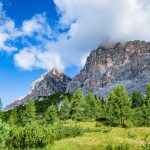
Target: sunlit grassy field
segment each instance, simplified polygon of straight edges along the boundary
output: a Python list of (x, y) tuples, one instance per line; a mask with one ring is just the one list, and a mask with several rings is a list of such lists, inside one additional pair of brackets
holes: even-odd
[(131, 148), (129, 149), (134, 150), (141, 150), (141, 146), (146, 143), (150, 143), (150, 128), (134, 128), (128, 129), (116, 127), (110, 128), (110, 130), (105, 132), (101, 132), (101, 128), (103, 127), (96, 127), (96, 122), (77, 122), (69, 121), (64, 123), (66, 125), (75, 125), (75, 124), (79, 125), (85, 129), (87, 131), (81, 136), (72, 138), (68, 138), (57, 141), (56, 140), (53, 146), (50, 146), (50, 145), (46, 148), (44, 149), (49, 150), (93, 150), (105, 150), (108, 144), (116, 145), (118, 144), (125, 143), (129, 144)]

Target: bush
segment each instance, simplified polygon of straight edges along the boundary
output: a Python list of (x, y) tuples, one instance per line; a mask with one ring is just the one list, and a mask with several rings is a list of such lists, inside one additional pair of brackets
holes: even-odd
[(129, 131), (128, 133), (128, 137), (132, 139), (136, 139), (137, 138), (137, 134), (132, 131)]
[(6, 141), (9, 136), (10, 128), (6, 123), (2, 123), (1, 119), (0, 121), (0, 149), (4, 149), (5, 147)]
[(141, 150), (150, 150), (150, 144), (146, 143), (147, 144), (142, 145)]
[(58, 123), (54, 125), (55, 134), (56, 136), (56, 140), (57, 140), (67, 137), (75, 137), (81, 135), (83, 135), (83, 129), (79, 126), (75, 125), (77, 126), (64, 126), (59, 123)]
[(55, 136), (53, 128), (50, 126), (46, 127), (37, 125), (38, 124), (30, 124), (32, 125), (27, 125), (24, 127), (20, 127), (18, 128), (14, 127), (12, 128), (10, 133), (10, 137), (7, 142), (8, 147), (11, 148), (23, 148), (21, 149), (28, 148), (41, 148), (46, 146), (54, 142)]
[(83, 130), (86, 132), (97, 132), (106, 133), (111, 131), (113, 129), (110, 127), (102, 127), (100, 128), (87, 128)]
[(124, 128), (130, 128), (134, 127), (133, 123), (129, 120), (125, 121), (125, 123), (123, 125)]
[(100, 122), (96, 122), (95, 127), (102, 127), (104, 125)]
[(125, 143), (120, 143), (122, 144), (115, 145), (109, 144), (106, 146), (106, 150), (129, 150), (130, 149), (130, 145)]

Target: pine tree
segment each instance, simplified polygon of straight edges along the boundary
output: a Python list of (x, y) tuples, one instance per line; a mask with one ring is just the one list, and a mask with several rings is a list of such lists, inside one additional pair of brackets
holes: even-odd
[(30, 99), (32, 100), (28, 100), (30, 101), (26, 104), (25, 109), (23, 112), (23, 119), (22, 117), (23, 121), (23, 124), (29, 124), (27, 123), (31, 124), (31, 123), (36, 121), (36, 112), (34, 100)]
[(2, 122), (1, 118), (0, 120), (0, 149), (3, 150), (6, 148), (6, 141), (10, 135), (10, 128), (8, 124)]
[(67, 96), (65, 96), (63, 100), (62, 105), (60, 111), (60, 119), (65, 120), (69, 119), (70, 111), (70, 104)]
[(72, 119), (74, 120), (78, 120), (78, 121), (83, 119), (84, 111), (84, 98), (83, 93), (79, 90), (81, 89), (78, 89), (73, 96), (71, 106), (71, 111)]
[(89, 92), (85, 100), (86, 100), (85, 107), (85, 114), (90, 118), (95, 119), (96, 118), (97, 108), (97, 102), (94, 96), (91, 92)]
[(107, 109), (107, 118), (110, 124), (117, 125), (124, 125), (125, 123), (125, 121), (127, 121), (130, 115), (131, 109), (131, 103), (128, 97), (127, 93), (125, 89), (122, 85), (118, 85), (111, 93), (108, 100)]
[(146, 87), (146, 91), (145, 94), (146, 92), (145, 104), (146, 106), (150, 105), (150, 83), (148, 83)]
[(137, 91), (134, 91), (132, 94), (131, 101), (132, 99), (132, 108), (139, 107), (141, 107), (144, 103), (144, 99), (141, 93)]
[(2, 111), (2, 108), (3, 106), (1, 98), (0, 99), (0, 111)]
[(7, 122), (9, 123), (7, 124), (13, 125), (17, 124), (17, 109), (15, 107), (12, 111), (11, 109), (11, 112)]
[(0, 116), (1, 120), (3, 116), (2, 108), (3, 106), (1, 98), (0, 99)]
[(46, 112), (45, 115), (45, 116), (47, 123), (53, 124), (54, 123), (57, 121), (58, 121), (58, 116), (56, 106), (52, 105), (48, 107)]

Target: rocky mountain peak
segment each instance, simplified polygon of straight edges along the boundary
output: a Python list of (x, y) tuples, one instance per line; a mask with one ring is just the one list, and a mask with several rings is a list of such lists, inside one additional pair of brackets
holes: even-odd
[(134, 90), (144, 93), (146, 84), (150, 81), (150, 42), (140, 41), (130, 41), (125, 43), (109, 44), (107, 45), (106, 43), (100, 46), (95, 50), (93, 50), (87, 58), (86, 63), (82, 70), (72, 80), (66, 75), (62, 73), (56, 69), (49, 71), (44, 74), (37, 80), (33, 83), (31, 88), (29, 94), (20, 100), (16, 101), (4, 109), (7, 110), (14, 108), (16, 106), (25, 104), (30, 98), (36, 99), (40, 96), (48, 96), (53, 94), (57, 92), (69, 92), (73, 93), (76, 89), (80, 89), (84, 92), (85, 96), (90, 90), (93, 94), (104, 97), (108, 96), (110, 92), (115, 86), (119, 84), (123, 84), (127, 90), (130, 96)]
[(7, 106), (5, 109), (5, 111), (12, 109), (16, 106), (20, 105), (24, 105), (29, 99), (34, 98), (32, 99), (37, 100), (39, 96), (49, 96), (57, 92), (62, 92), (63, 94), (66, 90), (67, 85), (70, 80), (71, 82), (71, 78), (57, 70), (56, 68), (45, 73), (39, 78), (33, 82), (30, 90), (28, 94), (24, 97)]
[(130, 94), (135, 90), (139, 91), (143, 93), (144, 93), (145, 86), (149, 81), (150, 83), (150, 42), (140, 41), (128, 41), (130, 42), (122, 43), (118, 43), (110, 47), (111, 46), (106, 47), (102, 46), (99, 47), (95, 50), (91, 52), (91, 53), (87, 58), (86, 63), (84, 67), (80, 72), (72, 81), (68, 83), (67, 90), (69, 92), (73, 92), (77, 89), (79, 88), (86, 94), (90, 91), (91, 91), (96, 95), (104, 96), (104, 97), (108, 95), (113, 88), (118, 84), (123, 84), (126, 88), (129, 94)]

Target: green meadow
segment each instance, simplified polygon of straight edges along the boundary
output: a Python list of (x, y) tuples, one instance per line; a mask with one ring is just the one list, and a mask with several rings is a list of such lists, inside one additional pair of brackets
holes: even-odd
[[(44, 149), (46, 150), (50, 150), (48, 149), (55, 150), (103, 150), (107, 149), (109, 150), (109, 145), (110, 145), (115, 148), (116, 147), (120, 145), (128, 145), (129, 148), (126, 149), (133, 150), (149, 150), (150, 148), (150, 147), (144, 145), (150, 144), (150, 128), (143, 127), (139, 128), (129, 128), (129, 129), (117, 127), (108, 127), (106, 126), (96, 127), (97, 122), (80, 122), (68, 121), (66, 122), (63, 123), (67, 126), (78, 125), (80, 125), (83, 129), (84, 127), (85, 133), (81, 136), (75, 137), (62, 139), (62, 140), (55, 141), (53, 146), (49, 145)], [(125, 150), (125, 149), (126, 148), (122, 149)], [(103, 129), (104, 127), (104, 131)]]

